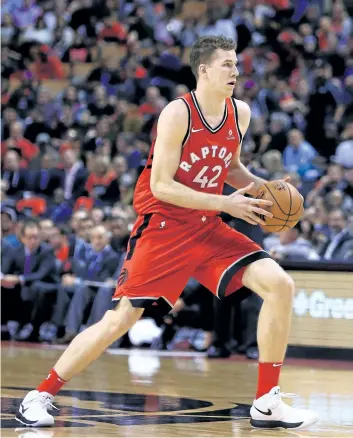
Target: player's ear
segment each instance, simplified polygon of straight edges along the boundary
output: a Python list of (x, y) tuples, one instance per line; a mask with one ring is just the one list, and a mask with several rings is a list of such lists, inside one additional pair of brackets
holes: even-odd
[(200, 64), (199, 69), (199, 74), (202, 75), (200, 74), (205, 75), (207, 73), (207, 69), (205, 64)]

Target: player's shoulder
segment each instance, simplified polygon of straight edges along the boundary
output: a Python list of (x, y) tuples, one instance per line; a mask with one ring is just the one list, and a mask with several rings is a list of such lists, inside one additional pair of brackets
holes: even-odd
[(170, 129), (175, 128), (180, 128), (180, 126), (187, 126), (189, 122), (189, 111), (187, 106), (182, 99), (175, 99), (169, 103), (162, 111), (159, 117), (159, 124), (166, 124)]
[(233, 98), (237, 108), (238, 118), (240, 124), (242, 128), (246, 130), (248, 127), (250, 122), (251, 114), (251, 110), (249, 105), (244, 101), (236, 99)]
[(244, 101), (237, 99), (233, 98), (233, 100), (235, 103), (237, 107), (238, 114), (244, 116), (245, 118), (248, 117), (250, 118), (251, 114), (251, 110), (249, 105)]
[(174, 120), (180, 120), (187, 119), (188, 117), (188, 110), (187, 106), (183, 100), (183, 99), (178, 98), (168, 103), (161, 113), (161, 116), (168, 117), (172, 117), (176, 119)]

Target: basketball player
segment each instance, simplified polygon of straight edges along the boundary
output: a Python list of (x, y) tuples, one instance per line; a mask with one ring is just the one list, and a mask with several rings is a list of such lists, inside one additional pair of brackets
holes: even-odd
[[(135, 192), (134, 205), (139, 216), (132, 231), (126, 258), (113, 299), (113, 310), (108, 310), (102, 320), (81, 333), (75, 338), (37, 389), (28, 393), (21, 404), (16, 419), (26, 426), (52, 426), (55, 420), (48, 412), (54, 397), (63, 385), (101, 355), (109, 345), (126, 333), (141, 316), (146, 306), (157, 305), (166, 312), (171, 310), (190, 277), (194, 277), (220, 298), (229, 295), (244, 285), (261, 296), (263, 303), (258, 324), (258, 341), (260, 356), (257, 393), (250, 412), (252, 426), (262, 428), (298, 428), (315, 423), (318, 419), (315, 413), (290, 407), (283, 402), (278, 384), (279, 376), (287, 345), (294, 289), (293, 281), (271, 257), (251, 240), (223, 223), (216, 213), (222, 211), (255, 225), (263, 223), (260, 215), (271, 216), (263, 207), (271, 205), (271, 201), (254, 199), (264, 181), (251, 174), (240, 162), (241, 143), (250, 122), (250, 109), (246, 103), (232, 98), (238, 72), (234, 41), (222, 37), (204, 37), (197, 41), (191, 49), (190, 63), (197, 80), (196, 90), (171, 102), (162, 112), (159, 119), (156, 140), (152, 146), (146, 166), (138, 181)], [(222, 196), (224, 181), (240, 190), (229, 196)], [(245, 192), (253, 197), (244, 197)]]

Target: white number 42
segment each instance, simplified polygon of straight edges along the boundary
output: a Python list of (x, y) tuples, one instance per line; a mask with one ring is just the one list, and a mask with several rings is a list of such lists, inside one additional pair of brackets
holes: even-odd
[(193, 182), (201, 184), (201, 188), (216, 187), (218, 186), (218, 182), (216, 182), (220, 175), (222, 171), (222, 167), (219, 165), (212, 167), (213, 176), (209, 181), (209, 178), (205, 175), (210, 166), (204, 166), (194, 179)]

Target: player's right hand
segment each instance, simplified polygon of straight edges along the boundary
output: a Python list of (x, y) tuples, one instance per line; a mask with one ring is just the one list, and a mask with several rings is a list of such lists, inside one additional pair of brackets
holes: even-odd
[(224, 211), (234, 217), (240, 218), (253, 225), (266, 225), (265, 221), (260, 217), (262, 216), (273, 217), (273, 214), (266, 210), (260, 207), (269, 207), (274, 204), (268, 200), (256, 199), (244, 196), (244, 194), (250, 191), (253, 187), (254, 183), (252, 183), (244, 188), (238, 190), (232, 194), (227, 197), (225, 202)]

